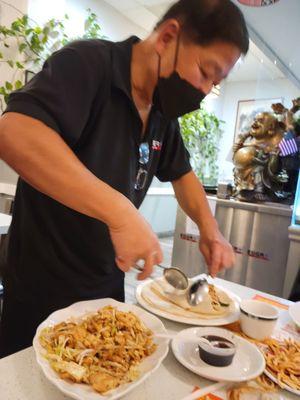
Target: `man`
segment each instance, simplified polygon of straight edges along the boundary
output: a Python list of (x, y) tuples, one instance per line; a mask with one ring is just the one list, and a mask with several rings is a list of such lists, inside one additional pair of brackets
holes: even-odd
[(188, 154), (181, 139), (177, 118), (187, 112), (197, 109), (204, 96), (227, 75), (242, 53), (247, 53), (249, 42), (244, 19), (238, 8), (229, 0), (180, 0), (170, 8), (149, 37), (144, 42), (135, 37), (119, 43), (96, 40), (74, 42), (50, 57), (43, 69), (21, 90), (11, 95), (6, 111), (0, 122), (0, 157), (19, 173), (21, 177), (18, 183), (12, 223), (6, 248), (6, 261), (4, 271), (4, 300), (0, 344), (2, 357), (30, 345), (37, 325), (51, 312), (79, 300), (107, 297), (124, 300), (124, 274), (140, 259), (145, 260), (144, 269), (138, 279), (143, 279), (150, 275), (154, 264), (162, 262), (162, 253), (156, 236), (137, 210), (145, 196), (154, 174), (162, 181), (171, 181), (180, 205), (197, 224), (201, 232), (200, 248), (213, 276), (222, 268), (232, 266), (234, 259), (232, 248), (222, 236), (210, 211), (203, 188), (191, 169)]

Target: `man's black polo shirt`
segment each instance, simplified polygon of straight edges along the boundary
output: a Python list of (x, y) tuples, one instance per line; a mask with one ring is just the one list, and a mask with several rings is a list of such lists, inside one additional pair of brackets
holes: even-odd
[[(171, 181), (177, 179), (191, 170), (188, 154), (183, 145), (177, 121), (166, 121), (158, 110), (152, 108), (146, 133), (142, 140), (142, 123), (131, 95), (130, 71), (132, 46), (138, 39), (133, 37), (123, 42), (116, 43), (100, 40), (79, 41), (71, 44), (51, 56), (40, 73), (35, 76), (25, 87), (11, 95), (6, 112), (18, 112), (38, 119), (59, 133), (86, 167), (100, 179), (125, 195), (139, 208), (154, 175), (162, 181)], [(115, 265), (113, 248), (106, 225), (99, 221), (72, 210), (38, 191), (19, 178), (15, 202), (12, 225), (10, 230), (5, 278), (7, 284), (20, 298), (35, 297), (41, 292), (45, 296), (61, 296), (70, 295), (77, 299), (100, 297), (104, 287), (109, 286), (114, 279), (123, 279), (123, 274)], [(134, 187), (139, 165), (139, 146), (141, 142), (148, 142), (150, 150), (150, 159), (147, 166), (148, 176), (145, 188), (137, 192)]]

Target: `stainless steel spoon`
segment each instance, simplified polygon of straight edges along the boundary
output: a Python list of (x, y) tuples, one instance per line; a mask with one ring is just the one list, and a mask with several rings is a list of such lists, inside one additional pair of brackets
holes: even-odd
[(169, 284), (179, 293), (183, 293), (187, 290), (189, 285), (189, 281), (185, 273), (178, 268), (174, 267), (169, 267), (171, 268), (165, 268), (163, 273), (164, 277)]
[[(185, 293), (189, 285), (189, 282), (187, 276), (180, 269), (175, 267), (171, 267), (167, 268), (157, 264), (157, 266), (163, 269), (163, 273), (164, 277), (167, 282), (172, 288), (176, 294), (180, 294)], [(143, 267), (137, 264), (133, 266), (137, 270), (141, 272), (143, 271)], [(150, 279), (154, 280), (156, 279), (149, 276)]]
[(196, 306), (203, 301), (204, 297), (208, 294), (209, 289), (208, 282), (206, 278), (201, 278), (199, 279), (193, 283), (192, 283), (187, 292), (186, 297), (188, 303), (192, 306)]
[[(181, 338), (182, 338), (188, 342), (193, 342), (206, 344), (207, 345), (211, 347), (213, 347), (213, 345), (210, 341), (203, 337), (191, 336), (193, 337), (189, 336), (185, 337), (186, 336), (181, 336)], [(172, 340), (176, 338), (178, 335), (179, 334), (160, 333), (156, 333), (155, 332), (154, 337), (159, 338), (164, 338)]]

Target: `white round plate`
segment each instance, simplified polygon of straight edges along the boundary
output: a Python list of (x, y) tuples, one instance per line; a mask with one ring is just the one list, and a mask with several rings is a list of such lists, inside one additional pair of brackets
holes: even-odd
[[(224, 317), (218, 317), (210, 319), (203, 319), (199, 317), (192, 318), (183, 316), (175, 315), (170, 312), (155, 307), (150, 304), (142, 298), (142, 293), (143, 289), (146, 285), (150, 285), (153, 281), (151, 280), (147, 280), (137, 286), (136, 293), (136, 298), (139, 304), (144, 308), (152, 313), (169, 320), (190, 325), (203, 326), (221, 326), (229, 324), (234, 322), (238, 320), (240, 315), (239, 306), (241, 299), (236, 295), (232, 292), (218, 285), (215, 286), (225, 292), (233, 301), (232, 312)], [(168, 306), (168, 302), (165, 300), (166, 306)]]
[(224, 367), (215, 367), (208, 364), (200, 359), (197, 343), (187, 341), (185, 338), (188, 336), (189, 338), (202, 336), (207, 334), (220, 336), (223, 329), (211, 327), (195, 327), (181, 331), (172, 341), (172, 350), (177, 360), (189, 370), (207, 379), (216, 381), (243, 382), (253, 379), (262, 374), (265, 368), (265, 361), (262, 354), (255, 345), (242, 338), (235, 335), (237, 347), (235, 356), (231, 365)]
[(163, 324), (158, 318), (136, 306), (119, 302), (109, 298), (96, 300), (79, 302), (53, 313), (43, 322), (38, 327), (33, 341), (33, 345), (36, 355), (36, 359), (47, 379), (55, 385), (60, 391), (74, 399), (81, 400), (114, 400), (120, 398), (140, 384), (158, 368), (168, 352), (169, 346), (168, 347), (169, 340), (162, 338), (154, 338), (154, 342), (157, 344), (157, 348), (153, 354), (145, 359), (139, 366), (140, 375), (138, 379), (132, 382), (123, 385), (109, 392), (104, 396), (97, 392), (89, 385), (73, 383), (62, 379), (59, 376), (50, 366), (50, 365), (43, 355), (45, 352), (39, 342), (38, 338), (41, 330), (48, 326), (52, 326), (73, 317), (77, 318), (89, 313), (94, 312), (103, 307), (110, 305), (118, 308), (118, 310), (127, 312), (131, 311), (139, 317), (143, 321), (145, 325), (155, 333), (167, 333)]
[(293, 321), (297, 326), (299, 329), (300, 327), (300, 301), (295, 303), (289, 307), (289, 314)]

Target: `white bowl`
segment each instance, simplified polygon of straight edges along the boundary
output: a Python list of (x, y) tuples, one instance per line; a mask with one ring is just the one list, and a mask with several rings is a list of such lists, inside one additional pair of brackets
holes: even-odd
[(298, 330), (299, 328), (300, 330), (300, 301), (295, 303), (289, 307), (289, 312), (290, 316), (295, 324)]
[[(206, 333), (199, 338), (203, 337), (208, 340), (211, 344), (199, 340), (198, 346), (199, 350), (199, 355), (201, 359), (208, 364), (218, 367), (223, 367), (227, 366), (231, 364), (235, 355), (237, 346), (236, 336), (231, 332), (221, 328), (208, 328)], [(215, 342), (221, 342), (225, 343), (231, 346), (223, 348), (216, 347), (212, 344)]]
[(278, 310), (273, 306), (266, 303), (255, 300), (243, 300), (240, 305), (240, 322), (242, 331), (248, 336), (254, 339), (258, 340), (262, 340), (266, 338), (271, 336), (273, 332), (277, 322), (279, 314)]

